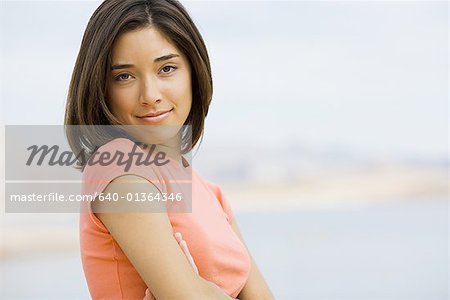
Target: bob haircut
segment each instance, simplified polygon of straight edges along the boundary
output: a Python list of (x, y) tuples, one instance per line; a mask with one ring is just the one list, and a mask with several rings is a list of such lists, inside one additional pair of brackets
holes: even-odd
[[(83, 151), (90, 153), (95, 152), (97, 148), (112, 139), (107, 134), (97, 127), (111, 127), (109, 126), (67, 126), (71, 125), (123, 125), (114, 117), (109, 108), (106, 95), (107, 79), (110, 73), (112, 47), (117, 38), (123, 33), (147, 27), (153, 27), (159, 31), (181, 51), (187, 57), (191, 68), (192, 104), (190, 112), (184, 125), (191, 125), (183, 127), (181, 149), (183, 154), (189, 152), (203, 136), (204, 126), (204, 121), (207, 115), (212, 96), (213, 89), (210, 63), (208, 53), (202, 37), (183, 5), (174, 0), (105, 0), (96, 10), (90, 19), (84, 34), (73, 72), (68, 92), (65, 115), (66, 135), (71, 148), (76, 153)], [(90, 127), (89, 131), (81, 128), (81, 134), (76, 127)], [(185, 130), (188, 126), (192, 130)]]

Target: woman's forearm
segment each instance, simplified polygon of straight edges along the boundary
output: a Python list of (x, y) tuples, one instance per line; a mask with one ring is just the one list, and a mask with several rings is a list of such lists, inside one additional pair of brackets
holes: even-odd
[(200, 277), (202, 282), (203, 289), (203, 293), (207, 298), (205, 299), (229, 300), (234, 299), (229, 296), (219, 287), (215, 284)]

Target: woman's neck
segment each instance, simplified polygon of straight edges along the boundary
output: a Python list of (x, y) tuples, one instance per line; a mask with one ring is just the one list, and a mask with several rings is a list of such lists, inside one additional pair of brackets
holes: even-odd
[(189, 166), (189, 164), (187, 160), (182, 156), (181, 151), (181, 144), (178, 137), (175, 137), (170, 140), (164, 143), (158, 144), (150, 144), (154, 146), (155, 147), (148, 147), (151, 145), (143, 143), (141, 144), (144, 145), (144, 149), (149, 149), (153, 148), (153, 151), (155, 151), (155, 153), (162, 153), (166, 160), (166, 158), (177, 163), (179, 166), (185, 168)]

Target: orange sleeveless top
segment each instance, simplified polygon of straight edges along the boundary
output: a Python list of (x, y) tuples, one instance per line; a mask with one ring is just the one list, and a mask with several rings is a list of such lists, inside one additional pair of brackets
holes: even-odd
[[(246, 283), (250, 269), (250, 258), (246, 248), (234, 231), (231, 226), (234, 216), (230, 206), (219, 186), (205, 180), (189, 166), (191, 174), (192, 203), (191, 212), (178, 212), (168, 209), (168, 216), (174, 232), (180, 232), (187, 244), (199, 271), (199, 275), (205, 279), (216, 284), (227, 294), (232, 298), (236, 298)], [(89, 202), (84, 202), (80, 214), (80, 246), (82, 263), (89, 290), (93, 299), (143, 299), (147, 288), (145, 283), (102, 222), (92, 212)], [(185, 172), (179, 164), (171, 161), (168, 165), (162, 168), (151, 165), (132, 165), (126, 172), (123, 166), (111, 165), (106, 166), (86, 165), (83, 174), (83, 194), (92, 195), (101, 193), (112, 180), (121, 175), (130, 174), (141, 176), (152, 182), (160, 192), (168, 193), (179, 190), (176, 185), (176, 172)], [(106, 151), (112, 153), (119, 151), (126, 153), (130, 152), (135, 143), (127, 139), (121, 138), (112, 141), (97, 149), (99, 153)]]

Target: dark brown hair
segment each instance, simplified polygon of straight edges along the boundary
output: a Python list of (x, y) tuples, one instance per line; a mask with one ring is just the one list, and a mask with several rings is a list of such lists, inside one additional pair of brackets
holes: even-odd
[[(187, 58), (191, 66), (192, 98), (192, 107), (184, 125), (191, 125), (191, 131), (187, 130), (182, 133), (182, 154), (187, 153), (194, 147), (203, 135), (205, 118), (211, 101), (213, 88), (212, 81), (211, 69), (207, 50), (201, 35), (183, 5), (175, 0), (106, 0), (95, 11), (89, 21), (84, 34), (70, 83), (67, 100), (65, 118), (65, 125), (114, 125), (120, 123), (110, 111), (106, 99), (107, 77), (110, 71), (111, 53), (114, 42), (123, 33), (149, 26), (153, 27), (159, 31), (179, 49)], [(85, 132), (79, 132), (73, 128), (78, 126), (66, 126), (66, 134), (72, 150), (76, 153), (83, 151), (94, 152), (98, 146), (109, 140), (106, 134), (96, 129)]]

